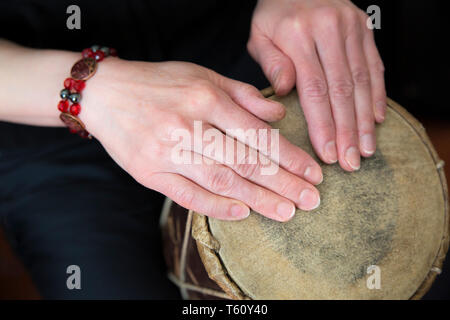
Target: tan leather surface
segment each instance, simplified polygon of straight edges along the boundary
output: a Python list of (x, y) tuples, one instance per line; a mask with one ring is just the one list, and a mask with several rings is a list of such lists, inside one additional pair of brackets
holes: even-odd
[[(336, 165), (323, 165), (325, 180), (319, 187), (322, 199), (322, 205), (313, 212), (303, 212), (299, 210), (293, 220), (284, 224), (272, 221), (253, 212), (248, 219), (238, 222), (226, 222), (194, 215), (192, 230), (202, 259), (208, 273), (231, 298), (273, 299), (398, 299), (419, 298), (427, 291), (442, 263), (448, 248), (448, 219), (447, 188), (441, 164), (421, 125), (404, 110), (390, 100), (386, 122), (376, 129), (379, 149), (374, 157), (363, 161), (360, 172), (350, 174), (345, 172)], [(306, 124), (294, 91), (285, 98), (279, 99), (287, 108), (287, 117), (275, 125), (288, 139), (314, 156), (307, 134)], [(381, 271), (381, 289), (369, 290), (366, 285), (367, 276), (366, 269), (373, 264), (379, 266)], [(200, 281), (200, 285), (211, 289), (211, 284)]]
[[(346, 173), (336, 165), (323, 165), (325, 181), (319, 188), (322, 198), (322, 205), (312, 213), (298, 210), (296, 216), (289, 222), (284, 224), (266, 219), (254, 213), (246, 220), (238, 222), (226, 222), (209, 218), (211, 233), (220, 243), (219, 255), (230, 276), (249, 298), (259, 299), (407, 299), (413, 296), (424, 281), (433, 265), (437, 256), (448, 225), (443, 184), (430, 148), (417, 131), (421, 127), (409, 116), (405, 119), (405, 112), (391, 102), (385, 122), (377, 128), (378, 150), (374, 157), (363, 161), (361, 171), (352, 174)], [(314, 156), (307, 134), (306, 125), (296, 94), (279, 99), (288, 109), (286, 118), (274, 125), (290, 140)], [(381, 271), (381, 289), (368, 290), (366, 283), (368, 276), (366, 269), (371, 265), (378, 265)]]

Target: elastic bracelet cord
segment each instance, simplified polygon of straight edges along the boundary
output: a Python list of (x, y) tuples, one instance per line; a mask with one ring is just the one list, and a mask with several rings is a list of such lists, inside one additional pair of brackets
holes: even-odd
[(58, 110), (61, 111), (60, 118), (69, 129), (71, 133), (77, 133), (80, 137), (92, 139), (92, 137), (86, 129), (84, 124), (78, 117), (81, 111), (81, 107), (80, 102), (82, 97), (81, 92), (85, 87), (86, 83), (85, 82), (94, 75), (97, 69), (97, 64), (105, 58), (109, 56), (117, 56), (117, 52), (114, 48), (102, 47), (95, 45), (90, 48), (87, 48), (82, 51), (82, 59), (76, 62), (71, 69), (71, 77), (64, 80), (64, 88), (60, 92), (60, 96), (62, 100), (58, 103)]

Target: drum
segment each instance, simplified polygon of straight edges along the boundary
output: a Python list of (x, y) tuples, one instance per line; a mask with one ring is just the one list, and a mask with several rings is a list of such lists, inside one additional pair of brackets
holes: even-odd
[[(286, 223), (273, 221), (253, 212), (247, 219), (240, 221), (221, 221), (184, 209), (167, 199), (161, 217), (165, 257), (169, 270), (169, 278), (178, 285), (184, 298), (197, 299), (211, 298), (230, 299), (418, 299), (426, 293), (441, 270), (449, 242), (448, 192), (442, 162), (438, 157), (421, 124), (393, 100), (388, 100), (386, 119), (377, 129), (378, 148), (374, 156), (361, 162), (361, 170), (348, 174), (337, 165), (322, 165), (324, 182), (318, 186), (321, 196), (321, 206), (312, 212), (297, 211), (293, 219)], [(284, 97), (276, 97), (270, 88), (263, 91), (264, 95), (284, 104), (287, 110), (286, 117), (272, 126), (280, 129), (280, 133), (318, 160), (309, 141), (306, 123), (295, 91)]]

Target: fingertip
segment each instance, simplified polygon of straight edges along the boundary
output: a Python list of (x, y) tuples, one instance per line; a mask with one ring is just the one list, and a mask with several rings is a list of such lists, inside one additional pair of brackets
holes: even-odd
[(280, 69), (274, 79), (273, 84), (274, 89), (277, 96), (283, 96), (289, 93), (293, 88), (295, 84), (295, 74), (294, 70), (290, 70), (287, 68), (286, 72), (285, 69)]
[(296, 213), (296, 209), (294, 204), (290, 202), (279, 202), (276, 208), (276, 214), (274, 217), (270, 217), (280, 222), (286, 222), (292, 219)]
[(360, 169), (361, 161), (360, 153), (359, 149), (353, 146), (348, 148), (345, 152), (343, 161), (341, 163), (341, 167), (345, 170), (351, 172), (357, 171)]
[(383, 123), (385, 119), (385, 117), (387, 105), (385, 102), (381, 101), (375, 105), (375, 118), (377, 123)]
[(273, 122), (282, 120), (285, 117), (286, 113), (286, 108), (281, 103), (268, 99), (265, 100), (270, 103), (270, 113), (265, 120), (269, 122)]
[(363, 156), (365, 158), (369, 158), (373, 156), (375, 152), (375, 150), (370, 152), (368, 152), (365, 150), (361, 150), (361, 156)]
[(299, 207), (301, 210), (310, 211), (317, 209), (320, 205), (321, 201), (320, 199), (320, 195), (317, 189), (313, 188), (315, 189), (306, 188), (301, 192), (299, 200)]
[(231, 220), (242, 220), (247, 218), (250, 214), (250, 208), (241, 202), (235, 201), (233, 201), (229, 211), (230, 219)]
[(370, 157), (375, 153), (376, 147), (375, 135), (372, 133), (368, 134), (366, 134), (362, 135), (359, 139), (360, 143), (360, 147), (361, 155), (365, 157)]
[(376, 118), (376, 123), (381, 124), (385, 121), (385, 116), (383, 115), (377, 115)]
[(337, 162), (338, 161), (337, 150), (336, 144), (334, 140), (332, 141), (330, 141), (325, 144), (323, 150), (323, 155), (322, 157), (325, 163), (326, 162), (328, 164), (333, 164)]
[(310, 165), (306, 167), (304, 174), (304, 178), (309, 182), (312, 184), (317, 185), (321, 184), (323, 181), (323, 174), (321, 169), (319, 165)]

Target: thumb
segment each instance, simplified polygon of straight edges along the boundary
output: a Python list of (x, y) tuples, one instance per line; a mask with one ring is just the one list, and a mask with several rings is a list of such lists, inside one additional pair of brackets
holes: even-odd
[(259, 63), (262, 68), (264, 73), (274, 89), (277, 95), (284, 95), (290, 92), (295, 85), (296, 77), (295, 67), (289, 57), (273, 44), (271, 40), (263, 35), (256, 34), (252, 34), (247, 45), (248, 50), (251, 56)]

